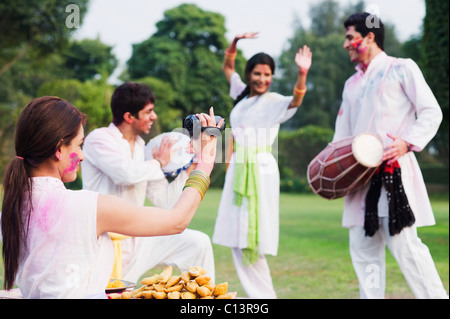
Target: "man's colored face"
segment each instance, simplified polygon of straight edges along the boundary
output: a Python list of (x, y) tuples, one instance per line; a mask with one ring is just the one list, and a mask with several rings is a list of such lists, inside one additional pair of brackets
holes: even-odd
[(142, 110), (139, 111), (138, 116), (133, 122), (132, 125), (137, 135), (146, 135), (150, 133), (150, 128), (151, 130), (152, 125), (157, 118), (157, 115), (154, 110), (154, 104), (152, 103), (147, 104)]
[(348, 50), (350, 56), (351, 62), (360, 62), (364, 60), (368, 53), (369, 48), (366, 42), (366, 38), (363, 38), (360, 33), (356, 31), (354, 26), (351, 26), (346, 29), (345, 40), (343, 46), (344, 49)]

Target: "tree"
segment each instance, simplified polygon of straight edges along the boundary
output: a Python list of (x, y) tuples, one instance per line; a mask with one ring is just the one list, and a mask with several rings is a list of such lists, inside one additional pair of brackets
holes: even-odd
[(78, 107), (81, 111), (87, 115), (87, 124), (85, 129), (87, 133), (95, 128), (108, 125), (112, 119), (112, 115), (110, 107), (110, 102), (114, 88), (110, 85), (106, 83), (106, 79), (95, 80), (82, 82), (76, 79), (67, 79), (61, 80), (57, 80), (49, 81), (45, 83), (38, 89), (37, 96), (54, 95), (66, 100)]
[[(343, 21), (352, 13), (361, 12), (365, 6), (363, 1), (345, 8), (341, 8), (336, 0), (324, 0), (310, 7), (309, 14), (311, 21), (310, 29), (306, 30), (298, 18), (296, 22), (297, 26), (294, 35), (289, 41), (288, 49), (283, 52), (279, 59), (279, 67), (284, 77), (275, 79), (274, 85), (276, 90), (283, 94), (291, 94), (297, 75), (297, 70), (294, 61), (296, 52), (305, 44), (309, 46), (313, 53), (313, 64), (308, 74), (308, 91), (300, 110), (293, 118), (282, 126), (285, 129), (295, 129), (305, 125), (312, 124), (327, 128), (334, 128), (335, 119), (341, 103), (343, 88), (346, 80), (355, 72), (354, 65), (350, 62), (347, 51), (343, 49), (344, 33)], [(386, 37), (385, 44), (385, 50), (389, 55), (398, 56), (402, 54), (401, 45), (395, 34), (395, 30), (393, 26), (385, 24)]]
[[(158, 30), (148, 39), (133, 46), (133, 53), (128, 63), (128, 79), (137, 79), (148, 76), (159, 79), (169, 84), (175, 94), (173, 107), (180, 110), (184, 116), (194, 113), (207, 111), (210, 106), (214, 106), (216, 113), (225, 117), (229, 114), (232, 107), (232, 102), (228, 95), (228, 86), (221, 69), (224, 51), (229, 46), (224, 35), (226, 31), (223, 16), (217, 13), (205, 11), (192, 4), (183, 4), (164, 13), (164, 18), (156, 24)], [(242, 54), (237, 63), (242, 68)]]
[(444, 117), (443, 122), (433, 142), (437, 148), (439, 153), (439, 157), (448, 169), (449, 163), (449, 12), (449, 1), (426, 0), (426, 16), (424, 20), (424, 32), (421, 45), (422, 51), (422, 63), (424, 75), (429, 85), (436, 97), (442, 109)]
[(340, 106), (343, 87), (346, 80), (354, 71), (354, 67), (349, 61), (347, 52), (342, 48), (343, 38), (343, 18), (342, 11), (337, 2), (332, 0), (325, 0), (310, 7), (309, 13), (312, 21), (309, 30), (305, 29), (298, 18), (296, 22), (297, 26), (294, 35), (289, 41), (288, 49), (282, 53), (279, 59), (279, 64), (283, 77), (275, 81), (275, 87), (281, 94), (291, 94), (297, 75), (298, 70), (293, 62), (297, 51), (305, 44), (309, 46), (313, 53), (313, 64), (308, 74), (308, 92), (305, 97), (301, 109), (291, 120), (284, 124), (283, 128), (295, 129), (311, 123), (322, 127), (333, 128), (336, 115)]
[(84, 39), (80, 41), (75, 40), (70, 43), (67, 49), (63, 52), (64, 66), (70, 72), (70, 76), (81, 81), (91, 80), (95, 78), (103, 77), (107, 78), (111, 75), (118, 64), (118, 61), (112, 52), (112, 47), (103, 43), (98, 39)]
[[(69, 13), (66, 10), (68, 3), (61, 3), (61, 1), (49, 0), (2, 0), (0, 3), (0, 28), (2, 31), (0, 34), (0, 75), (10, 68), (30, 50), (32, 49), (40, 55), (46, 55), (49, 53), (58, 51), (66, 45), (70, 35), (75, 29), (66, 25), (66, 21)], [(81, 20), (87, 10), (88, 0), (74, 0), (69, 3), (76, 6)]]

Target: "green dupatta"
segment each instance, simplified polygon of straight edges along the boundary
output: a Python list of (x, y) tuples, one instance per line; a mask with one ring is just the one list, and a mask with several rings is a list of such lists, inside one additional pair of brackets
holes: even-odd
[(259, 179), (258, 168), (256, 158), (258, 153), (271, 151), (271, 145), (255, 148), (257, 147), (245, 147), (234, 142), (234, 146), (236, 154), (234, 184), (233, 183), (234, 197), (234, 205), (241, 206), (242, 202), (242, 198), (246, 197), (248, 200), (248, 225), (247, 248), (243, 249), (243, 256), (244, 264), (248, 265), (256, 262), (259, 258), (259, 236), (258, 232), (259, 206), (259, 202), (258, 198), (259, 192)]

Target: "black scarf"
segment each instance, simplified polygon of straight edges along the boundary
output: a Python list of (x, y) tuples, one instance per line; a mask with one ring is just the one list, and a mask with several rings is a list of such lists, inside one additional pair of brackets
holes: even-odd
[(391, 165), (387, 165), (387, 162), (383, 162), (371, 180), (370, 188), (366, 196), (366, 203), (364, 227), (367, 236), (371, 237), (375, 234), (379, 227), (378, 218), (378, 201), (380, 196), (382, 183), (386, 187), (389, 209), (389, 232), (391, 236), (398, 234), (406, 227), (412, 226), (415, 222), (415, 218), (410, 206), (402, 184), (400, 167), (397, 161)]

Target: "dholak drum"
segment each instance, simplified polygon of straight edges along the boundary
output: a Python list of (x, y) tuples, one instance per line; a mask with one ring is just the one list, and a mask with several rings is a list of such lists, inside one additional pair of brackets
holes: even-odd
[(186, 135), (178, 132), (162, 133), (149, 141), (145, 148), (145, 156), (146, 160), (153, 159), (153, 150), (155, 146), (160, 147), (162, 140), (165, 136), (169, 136), (169, 138), (177, 140), (172, 147), (173, 152), (172, 153), (170, 162), (162, 168), (162, 170), (166, 177), (170, 177), (174, 178), (181, 172), (185, 170), (191, 166), (193, 162), (194, 154), (189, 152), (188, 151), (190, 143), (190, 138)]
[(377, 136), (366, 132), (355, 137), (351, 137), (335, 142), (331, 143), (310, 162), (307, 171), (308, 182), (313, 192), (327, 199), (334, 199), (342, 197), (352, 192), (361, 188), (368, 183), (382, 161), (383, 152), (384, 148), (381, 139)]

